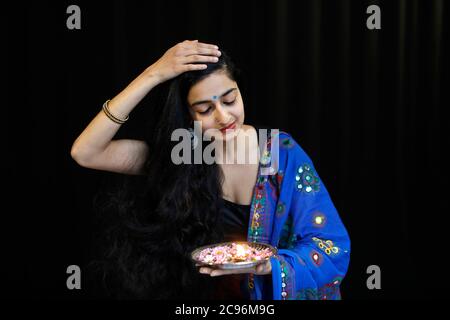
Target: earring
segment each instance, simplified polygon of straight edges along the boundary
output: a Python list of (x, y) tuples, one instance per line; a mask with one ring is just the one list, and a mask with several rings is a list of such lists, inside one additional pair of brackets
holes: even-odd
[(188, 127), (189, 132), (191, 136), (191, 143), (192, 149), (195, 149), (197, 147), (198, 143), (198, 138), (195, 134), (194, 129), (190, 127), (189, 129)]

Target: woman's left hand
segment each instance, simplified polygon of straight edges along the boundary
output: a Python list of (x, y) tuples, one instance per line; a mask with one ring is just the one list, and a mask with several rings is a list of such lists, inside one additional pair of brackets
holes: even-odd
[(250, 273), (258, 275), (264, 275), (271, 274), (272, 270), (270, 259), (264, 263), (262, 263), (256, 266), (251, 268), (233, 269), (227, 270), (212, 268), (204, 266), (200, 266), (199, 272), (203, 274), (208, 274), (213, 277), (216, 276), (226, 275), (231, 274), (235, 274)]

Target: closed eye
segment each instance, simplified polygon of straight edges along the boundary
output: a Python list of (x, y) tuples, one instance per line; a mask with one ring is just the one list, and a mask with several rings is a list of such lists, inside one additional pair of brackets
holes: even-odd
[(235, 103), (236, 101), (236, 99), (232, 100), (234, 101), (228, 102), (224, 102), (225, 105), (231, 105)]
[(198, 112), (201, 114), (205, 114), (209, 113), (209, 112), (211, 109), (211, 107), (207, 107), (209, 108), (202, 112)]
[[(236, 101), (236, 99), (232, 100), (234, 101), (226, 102), (222, 102), (226, 105), (233, 105)], [(212, 107), (207, 107), (209, 108), (204, 111), (198, 113), (202, 114), (206, 114), (210, 112), (211, 108)]]

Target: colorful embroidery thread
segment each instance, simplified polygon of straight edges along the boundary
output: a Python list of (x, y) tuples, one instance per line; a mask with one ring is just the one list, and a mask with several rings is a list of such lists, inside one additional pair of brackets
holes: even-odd
[(299, 166), (297, 170), (295, 178), (296, 182), (296, 190), (302, 192), (309, 194), (314, 193), (319, 191), (320, 187), (320, 181), (317, 175), (311, 167), (311, 166), (307, 164), (302, 164), (304, 165)]

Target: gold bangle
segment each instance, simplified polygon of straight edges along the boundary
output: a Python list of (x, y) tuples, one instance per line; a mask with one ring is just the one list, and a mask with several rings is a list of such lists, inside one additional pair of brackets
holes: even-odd
[(114, 122), (118, 124), (122, 124), (126, 122), (129, 118), (129, 116), (128, 115), (125, 119), (121, 119), (113, 115), (110, 111), (108, 107), (108, 104), (110, 100), (109, 98), (103, 105), (102, 109), (108, 118)]

